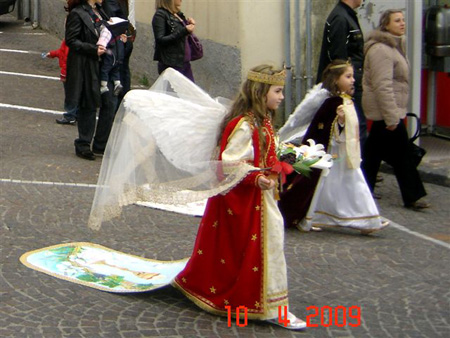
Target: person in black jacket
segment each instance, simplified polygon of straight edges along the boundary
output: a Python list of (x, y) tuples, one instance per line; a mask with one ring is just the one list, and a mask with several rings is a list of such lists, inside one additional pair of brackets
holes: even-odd
[(317, 83), (321, 82), (323, 71), (330, 62), (336, 59), (350, 60), (354, 67), (355, 87), (354, 101), (359, 120), (360, 142), (362, 148), (367, 138), (367, 127), (365, 115), (364, 115), (361, 102), (362, 98), (362, 83), (364, 56), (364, 40), (361, 28), (355, 11), (361, 4), (363, 0), (340, 0), (329, 15), (325, 24), (318, 68)]
[(155, 41), (155, 47), (154, 60), (158, 62), (158, 73), (161, 74), (166, 68), (170, 67), (175, 69), (180, 72), (194, 82), (190, 61), (190, 49), (187, 40), (187, 36), (193, 32), (195, 28), (195, 21), (191, 18), (186, 18), (180, 10), (182, 0), (157, 0), (155, 4), (156, 12), (152, 20), (152, 24)]
[[(78, 106), (78, 138), (74, 141), (76, 155), (84, 159), (95, 160), (94, 152), (97, 148), (99, 152), (103, 151), (112, 126), (114, 114), (111, 115), (111, 109), (102, 109), (99, 114), (99, 119), (96, 127), (96, 116), (97, 108), (101, 106), (99, 67), (99, 56), (105, 53), (105, 47), (96, 45), (98, 39), (101, 21), (110, 19), (100, 6), (102, 0), (68, 0), (66, 8), (69, 14), (66, 23), (65, 39), (69, 50), (67, 61), (67, 80), (65, 89), (66, 101), (73, 106)], [(94, 153), (91, 149), (91, 142), (93, 147)]]

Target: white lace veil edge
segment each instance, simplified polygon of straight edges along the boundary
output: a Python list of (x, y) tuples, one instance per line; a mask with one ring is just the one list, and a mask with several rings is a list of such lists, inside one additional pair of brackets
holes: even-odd
[(102, 223), (120, 215), (124, 206), (139, 202), (180, 205), (203, 200), (212, 196), (227, 192), (241, 181), (254, 167), (244, 162), (226, 163), (216, 160), (213, 155), (217, 150), (217, 141), (221, 123), (228, 111), (229, 105), (222, 99), (213, 99), (204, 91), (175, 70), (168, 68), (149, 90), (133, 90), (127, 93), (117, 113), (103, 159), (88, 224), (93, 229), (100, 229)]

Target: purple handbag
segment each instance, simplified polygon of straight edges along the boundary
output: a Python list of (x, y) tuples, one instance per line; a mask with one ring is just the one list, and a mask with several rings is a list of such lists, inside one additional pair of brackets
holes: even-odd
[(202, 58), (203, 56), (203, 47), (200, 41), (197, 37), (197, 36), (192, 33), (187, 36), (187, 37), (191, 52), (191, 56), (190, 61), (194, 61)]

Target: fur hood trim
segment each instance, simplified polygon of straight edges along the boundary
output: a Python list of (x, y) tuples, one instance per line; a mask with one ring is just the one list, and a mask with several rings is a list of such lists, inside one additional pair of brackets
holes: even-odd
[(388, 32), (386, 32), (378, 30), (374, 30), (368, 35), (364, 48), (364, 53), (366, 54), (369, 48), (373, 46), (373, 45), (377, 43), (381, 43), (386, 45), (392, 48), (397, 48), (399, 45), (403, 50), (404, 42), (404, 37), (398, 37), (393, 35)]

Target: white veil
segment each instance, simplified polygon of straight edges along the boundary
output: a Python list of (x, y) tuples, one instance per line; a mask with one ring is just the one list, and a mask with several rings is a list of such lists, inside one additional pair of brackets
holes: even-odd
[(229, 103), (222, 99), (213, 99), (204, 91), (175, 70), (168, 68), (149, 90), (133, 90), (127, 93), (119, 107), (104, 155), (89, 221), (89, 226), (94, 229), (99, 229), (102, 222), (120, 215), (123, 206), (141, 201), (146, 202), (177, 205), (199, 201), (229, 190), (242, 180), (254, 167), (246, 163), (223, 163), (214, 158), (221, 124), (229, 109)]

